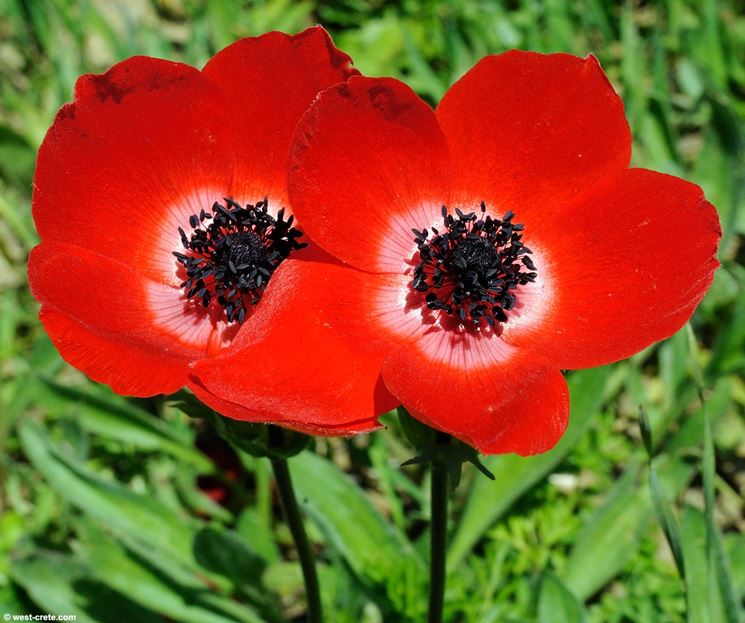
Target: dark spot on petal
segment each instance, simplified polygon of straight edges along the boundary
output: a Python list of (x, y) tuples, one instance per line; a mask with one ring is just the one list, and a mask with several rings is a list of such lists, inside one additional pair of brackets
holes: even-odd
[(381, 84), (370, 88), (368, 91), (368, 96), (373, 108), (380, 112), (384, 119), (388, 121), (393, 121), (411, 109), (412, 103), (404, 103), (397, 100), (395, 95), (389, 87)]
[(103, 102), (110, 98), (116, 103), (120, 103), (123, 97), (126, 93), (128, 89), (125, 88), (113, 81), (111, 76), (111, 72), (106, 72), (108, 73), (96, 77), (91, 80), (92, 85), (95, 91), (96, 96)]

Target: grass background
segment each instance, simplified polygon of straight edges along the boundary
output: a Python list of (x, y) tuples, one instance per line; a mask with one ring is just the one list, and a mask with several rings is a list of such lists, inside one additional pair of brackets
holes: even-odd
[[(741, 622), (745, 577), (744, 495), (745, 433), (745, 269), (741, 241), (745, 228), (745, 10), (741, 0), (632, 2), (537, 0), (489, 1), (377, 0), (232, 2), (187, 0), (0, 0), (0, 612), (76, 614), (78, 621), (176, 621), (210, 623), (303, 620), (302, 582), (265, 461), (232, 452), (202, 421), (188, 417), (169, 400), (126, 400), (92, 383), (63, 363), (41, 328), (24, 278), (27, 253), (37, 240), (29, 210), (35, 153), (59, 106), (70, 99), (75, 78), (139, 53), (202, 65), (214, 52), (241, 37), (276, 29), (295, 32), (316, 22), (323, 23), (364, 74), (400, 76), (432, 103), (481, 56), (513, 48), (597, 55), (623, 99), (634, 134), (634, 164), (683, 176), (701, 185), (719, 210), (724, 230), (720, 256), (723, 265), (690, 326), (668, 341), (614, 366), (569, 374), (573, 400), (572, 423), (564, 440), (550, 453), (527, 460), (509, 456), (486, 459), (497, 480), (493, 484), (467, 468), (453, 506), (446, 620), (469, 622)], [(427, 475), (420, 469), (398, 467), (412, 455), (391, 416), (386, 431), (350, 440), (318, 440), (315, 450), (291, 461), (317, 553), (330, 622), (422, 621), (426, 601)], [(642, 442), (639, 407), (648, 413), (651, 461)]]

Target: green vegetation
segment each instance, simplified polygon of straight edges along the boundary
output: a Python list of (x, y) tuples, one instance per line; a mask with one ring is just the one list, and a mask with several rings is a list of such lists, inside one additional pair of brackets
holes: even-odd
[[(35, 153), (60, 104), (71, 99), (75, 78), (140, 53), (202, 65), (215, 51), (241, 37), (276, 29), (295, 32), (315, 22), (323, 23), (364, 74), (400, 76), (432, 103), (481, 56), (514, 47), (597, 55), (623, 99), (635, 137), (634, 163), (685, 177), (701, 185), (719, 210), (724, 230), (717, 280), (687, 330), (623, 363), (568, 375), (574, 403), (570, 431), (555, 450), (529, 460), (507, 455), (484, 460), (497, 479), (492, 483), (468, 465), (453, 504), (445, 619), (458, 622), (731, 623), (742, 620), (745, 589), (745, 420), (745, 260), (740, 247), (745, 228), (745, 17), (740, 0), (664, 0), (638, 3), (543, 0), (488, 1), (374, 0), (233, 2), (189, 0), (0, 0), (0, 612), (76, 614), (78, 622), (163, 621), (213, 623), (301, 621), (304, 610), (301, 575), (278, 507), (267, 461), (236, 454), (199, 420), (190, 419), (167, 400), (126, 400), (91, 382), (63, 363), (41, 328), (24, 278), (27, 253), (37, 241), (29, 209)], [(412, 454), (391, 416), (387, 430), (349, 440), (323, 439), (290, 463), (318, 557), (328, 622), (421, 622), (426, 606), (427, 476), (420, 466), (399, 468)], [(643, 444), (640, 406), (648, 416)]]

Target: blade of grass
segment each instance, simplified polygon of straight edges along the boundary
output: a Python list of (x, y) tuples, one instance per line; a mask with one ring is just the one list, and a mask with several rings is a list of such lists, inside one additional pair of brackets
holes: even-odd
[(583, 606), (559, 579), (547, 572), (543, 577), (541, 583), (538, 604), (538, 623), (585, 623), (587, 619), (587, 614)]
[(707, 568), (707, 583), (710, 599), (709, 605), (711, 611), (716, 611), (718, 595), (721, 599), (727, 623), (736, 623), (741, 620), (741, 610), (739, 598), (731, 577), (728, 560), (722, 544), (720, 533), (714, 518), (716, 459), (712, 430), (704, 393), (703, 374), (700, 364), (700, 355), (695, 335), (689, 322), (687, 326), (693, 373), (699, 393), (704, 423), (704, 445), (702, 467), (705, 505)]

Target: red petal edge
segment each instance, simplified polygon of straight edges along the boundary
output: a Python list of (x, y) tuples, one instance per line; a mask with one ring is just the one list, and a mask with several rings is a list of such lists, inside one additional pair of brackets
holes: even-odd
[(311, 435), (326, 436), (347, 436), (374, 431), (380, 428), (377, 417), (356, 421), (325, 425), (288, 418), (279, 417), (275, 414), (258, 412), (225, 399), (213, 393), (203, 386), (196, 376), (190, 375), (188, 385), (198, 399), (221, 415), (240, 421), (273, 424)]
[(95, 380), (109, 385), (118, 393), (139, 396), (149, 396), (161, 393), (170, 393), (185, 385), (188, 362), (203, 355), (199, 351), (182, 346), (170, 336), (159, 331), (152, 325), (147, 298), (148, 280), (123, 264), (78, 247), (51, 242), (45, 242), (33, 249), (29, 259), (28, 274), (32, 292), (42, 305), (40, 317), (47, 331), (63, 358)]
[(293, 132), (298, 121), (320, 91), (359, 73), (351, 64), (351, 58), (336, 48), (327, 32), (319, 25), (293, 35), (275, 32), (239, 40), (216, 54), (203, 69), (203, 74), (219, 86), (225, 96), (222, 103), (229, 111), (235, 139), (236, 168), (231, 193), (237, 201), (254, 203), (265, 196), (287, 208), (287, 157)]
[(383, 366), (383, 378), (390, 392), (401, 400), (412, 415), (433, 428), (449, 433), (486, 454), (516, 453), (525, 456), (546, 452), (557, 443), (567, 426), (569, 414), (568, 388), (562, 374), (528, 352), (516, 349), (500, 341), (496, 336), (486, 337), (480, 334), (430, 330), (386, 357)]
[(449, 202), (449, 165), (445, 140), (430, 107), (402, 82), (392, 79), (353, 77), (347, 83), (329, 88), (321, 94), (298, 124), (290, 156), (289, 190), (292, 207), (309, 236), (334, 256), (364, 271), (401, 273), (416, 250), (412, 228), (427, 228), (440, 219), (440, 206)]
[(84, 75), (76, 82), (75, 101), (62, 107), (40, 147), (34, 179), (33, 216), (41, 239), (75, 244), (166, 279), (166, 266), (172, 278), (176, 263), (170, 252), (180, 247), (177, 226), (188, 227), (188, 217), (211, 204), (228, 192), (233, 168), (231, 127), (217, 87), (197, 70), (184, 64), (144, 57), (133, 57), (115, 65), (103, 75)]
[(548, 206), (539, 219), (525, 219), (525, 243), (540, 251), (536, 264), (539, 277), (547, 285), (541, 296), (532, 296), (523, 316), (512, 316), (504, 326), (502, 339), (545, 357), (563, 370), (598, 366), (626, 358), (655, 342), (670, 337), (686, 323), (707, 291), (719, 264), (716, 257), (721, 230), (716, 211), (698, 186), (674, 177), (642, 169), (629, 169), (597, 186), (575, 202)]
[(435, 111), (447, 139), (453, 168), (453, 202), (463, 209), (474, 210), (483, 199), (498, 215), (513, 209), (520, 223), (528, 211), (541, 211), (546, 204), (561, 202), (606, 176), (614, 174), (628, 166), (631, 153), (631, 133), (624, 115), (623, 104), (594, 57), (580, 58), (566, 54), (544, 54), (514, 50), (498, 55), (485, 57), (450, 88)]
[[(276, 271), (255, 314), (239, 334), (230, 349), (219, 357), (194, 363), (191, 386), (197, 395), (224, 415), (238, 419), (266, 422), (327, 434), (348, 434), (369, 430), (376, 425), (377, 417), (399, 404), (385, 388), (380, 377), (381, 351), (364, 337), (371, 330), (363, 325), (357, 329), (357, 342), (341, 334), (357, 321), (364, 325), (364, 317), (353, 309), (344, 284), (373, 277), (349, 268), (321, 263), (288, 259)], [(346, 328), (337, 328), (341, 322)]]
[(109, 385), (114, 392), (123, 395), (139, 397), (148, 397), (160, 394), (171, 394), (186, 384), (188, 365), (185, 359), (169, 356), (167, 352), (143, 348), (139, 345), (130, 343), (114, 335), (103, 335), (92, 332), (83, 324), (51, 307), (41, 309), (39, 316), (47, 333), (62, 357), (67, 363), (81, 371), (96, 382)]

